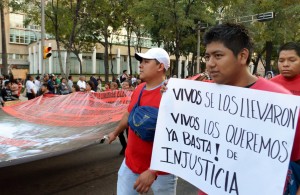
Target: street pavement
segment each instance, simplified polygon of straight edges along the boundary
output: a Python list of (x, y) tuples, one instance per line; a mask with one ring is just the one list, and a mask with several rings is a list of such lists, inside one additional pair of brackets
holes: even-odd
[[(49, 158), (13, 166), (0, 168), (0, 195), (45, 195), (49, 194), (62, 195), (115, 195), (116, 191), (117, 173), (120, 165), (124, 157), (119, 155), (121, 147), (119, 141), (112, 144), (101, 144), (92, 146), (59, 156)], [(177, 191), (177, 195), (197, 195), (197, 188), (183, 180), (179, 178), (178, 182)], [(148, 194), (152, 194), (150, 191)]]

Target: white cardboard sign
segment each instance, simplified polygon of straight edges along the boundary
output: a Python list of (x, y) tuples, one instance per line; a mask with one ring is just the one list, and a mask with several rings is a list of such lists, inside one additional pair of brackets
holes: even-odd
[(163, 171), (174, 174), (186, 180), (208, 194), (258, 195), (263, 194), (282, 195), (285, 181), (298, 118), (300, 97), (296, 96), (249, 89), (188, 80), (170, 79), (168, 85), (168, 89), (164, 94), (160, 106), (151, 164), (151, 169)]

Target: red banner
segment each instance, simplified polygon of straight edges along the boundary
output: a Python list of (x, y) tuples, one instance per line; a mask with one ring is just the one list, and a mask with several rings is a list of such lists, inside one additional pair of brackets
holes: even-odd
[(113, 92), (91, 93), (75, 93), (67, 95), (49, 95), (38, 97), (32, 100), (5, 107), (0, 112), (0, 167), (13, 165), (39, 159), (57, 155), (98, 143), (103, 136), (114, 130), (128, 106), (132, 92), (130, 91), (111, 91)]

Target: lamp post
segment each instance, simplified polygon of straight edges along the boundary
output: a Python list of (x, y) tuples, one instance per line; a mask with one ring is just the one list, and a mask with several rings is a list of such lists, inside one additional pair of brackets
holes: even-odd
[(40, 44), (41, 50), (40, 55), (40, 59), (39, 63), (41, 63), (42, 70), (41, 73), (44, 74), (45, 72), (45, 63), (43, 57), (44, 57), (43, 54), (44, 45), (45, 35), (45, 0), (41, 0), (41, 46)]

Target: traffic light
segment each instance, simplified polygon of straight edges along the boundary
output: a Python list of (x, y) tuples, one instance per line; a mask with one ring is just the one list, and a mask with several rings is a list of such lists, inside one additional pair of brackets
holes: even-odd
[(43, 57), (45, 59), (49, 58), (52, 54), (51, 49), (53, 48), (45, 46), (44, 48)]

